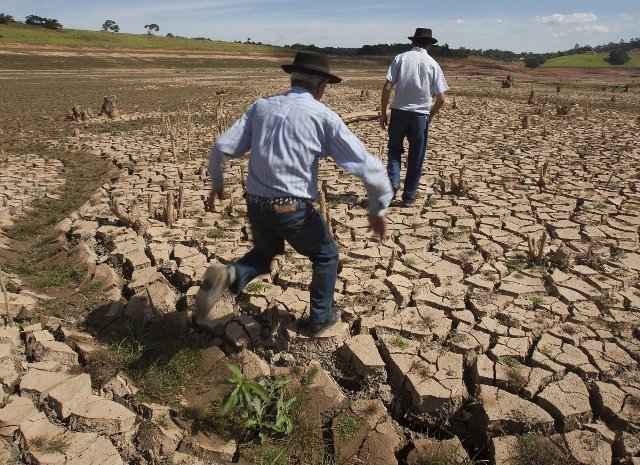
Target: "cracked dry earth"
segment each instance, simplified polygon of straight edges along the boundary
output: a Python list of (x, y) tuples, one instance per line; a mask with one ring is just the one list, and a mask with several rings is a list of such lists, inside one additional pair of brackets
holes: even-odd
[[(639, 116), (624, 109), (640, 106), (638, 89), (613, 95), (593, 85), (557, 87), (534, 84), (499, 90), (498, 79), (452, 76), (449, 80), (454, 95), (430, 128), (430, 143), (418, 202), (408, 209), (392, 203), (388, 216), (391, 238), (378, 244), (367, 230), (364, 186), (328, 160), (321, 161), (321, 179), (326, 187), (326, 207), (342, 257), (335, 301), (345, 310), (342, 323), (320, 338), (309, 338), (300, 325), (308, 311), (309, 265), (289, 249), (274, 264), (271, 275), (253, 283), (236, 299), (222, 299), (205, 321), (192, 322), (193, 301), (207, 265), (232, 261), (251, 247), (241, 190), (247, 160), (231, 161), (227, 169), (228, 198), (212, 212), (204, 211), (209, 185), (205, 159), (216, 130), (237, 118), (255, 97), (287, 88), (283, 77), (258, 84), (226, 81), (218, 102), (191, 109), (211, 122), (186, 125), (186, 114), (172, 116), (180, 122), (173, 142), (162, 125), (115, 134), (92, 134), (90, 125), (74, 137), (53, 144), (85, 150), (112, 162), (120, 174), (57, 227), (82, 254), (107, 303), (97, 321), (102, 328), (124, 319), (152, 320), (171, 314), (177, 338), (197, 332), (238, 362), (248, 377), (292, 374), (296, 368), (315, 371), (313, 398), (319, 420), (330, 430), (337, 463), (422, 464), (440, 450), (455, 463), (484, 459), (496, 465), (520, 465), (523, 439), (543, 439), (562, 451), (566, 463), (600, 465), (640, 463), (640, 271)], [(90, 334), (78, 332), (70, 321), (44, 320), (40, 325), (0, 329), (2, 400), (0, 457), (35, 463), (221, 463), (238, 460), (238, 445), (202, 435), (192, 437), (179, 422), (157, 420), (171, 409), (134, 400), (136, 389), (122, 373), (95, 391), (88, 374), (79, 374), (78, 362), (100, 345)], [(369, 95), (347, 85), (331, 87), (324, 101), (342, 116), (372, 152), (384, 158), (385, 135), (372, 117), (380, 94)], [(31, 181), (42, 195), (54, 195), (55, 179), (34, 157), (18, 160), (9, 156), (9, 165), (25, 164), (43, 171)], [(9, 294), (12, 312), (38, 303), (39, 296), (22, 290), (15, 277), (14, 293)], [(14, 216), (37, 194), (27, 187), (22, 201), (3, 201), (2, 207)], [(337, 431), (344, 416), (355, 417), (361, 428), (348, 438)], [(3, 170), (0, 195), (20, 186)], [(156, 445), (145, 449), (139, 435), (151, 429)], [(64, 453), (43, 446), (49, 440), (69, 444)], [(537, 101), (527, 104), (529, 89), (538, 85)], [(565, 116), (556, 114), (555, 99), (570, 110)], [(528, 114), (529, 129), (520, 121)]]

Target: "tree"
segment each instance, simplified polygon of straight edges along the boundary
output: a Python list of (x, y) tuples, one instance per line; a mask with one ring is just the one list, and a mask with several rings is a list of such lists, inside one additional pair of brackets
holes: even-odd
[(621, 48), (613, 49), (609, 54), (608, 60), (609, 64), (614, 65), (622, 65), (626, 63), (631, 59), (625, 50)]
[(106, 32), (110, 31), (115, 32), (119, 32), (119, 27), (116, 23), (115, 21), (109, 19), (104, 22), (102, 26), (102, 30)]
[(154, 23), (152, 23), (144, 26), (147, 30), (148, 35), (153, 35), (153, 31), (158, 32), (160, 29), (158, 25)]
[(15, 18), (14, 20), (13, 16), (2, 13), (0, 13), (0, 24), (7, 24), (16, 23)]
[(543, 64), (546, 60), (547, 59), (542, 56), (538, 56), (532, 55), (533, 56), (529, 56), (525, 57), (524, 61), (525, 67), (534, 69)]
[(30, 15), (25, 18), (25, 24), (39, 26), (51, 29), (62, 29), (63, 27), (57, 19), (48, 18), (44, 18), (36, 15)]

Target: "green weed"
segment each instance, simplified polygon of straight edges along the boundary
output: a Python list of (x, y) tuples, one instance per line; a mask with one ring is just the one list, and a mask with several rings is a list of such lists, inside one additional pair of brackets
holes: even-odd
[(293, 423), (290, 417), (292, 407), (297, 398), (287, 398), (285, 387), (291, 380), (280, 378), (262, 378), (257, 381), (247, 380), (235, 365), (229, 363), (228, 367), (234, 376), (226, 380), (226, 384), (233, 386), (233, 390), (226, 396), (220, 409), (220, 413), (223, 417), (236, 408), (240, 411), (240, 416), (245, 420), (243, 427), (256, 433), (263, 443), (270, 434), (289, 435), (293, 429)]
[(63, 454), (66, 452), (70, 445), (69, 439), (62, 434), (60, 434), (52, 437), (49, 437), (44, 435), (36, 436), (29, 442), (29, 446), (34, 449), (43, 453), (48, 454), (58, 453)]
[(406, 349), (409, 347), (409, 343), (403, 338), (400, 336), (396, 336), (390, 341), (390, 345), (399, 349)]
[(338, 420), (336, 427), (336, 432), (340, 439), (345, 440), (350, 438), (354, 436), (359, 432), (361, 428), (361, 424), (359, 419), (352, 415), (348, 414), (340, 417)]

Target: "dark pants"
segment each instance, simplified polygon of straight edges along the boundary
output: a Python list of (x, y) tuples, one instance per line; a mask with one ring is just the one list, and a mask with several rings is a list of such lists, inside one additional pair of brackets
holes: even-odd
[(409, 147), (402, 199), (405, 202), (411, 202), (415, 200), (421, 177), (423, 164), (427, 147), (429, 120), (429, 115), (401, 110), (392, 109), (388, 129), (389, 138), (388, 145), (388, 156), (387, 171), (391, 184), (396, 188), (400, 186), (401, 155), (404, 151), (403, 143), (406, 136)]
[(238, 293), (255, 277), (269, 272), (272, 259), (284, 251), (284, 241), (288, 242), (297, 252), (309, 258), (312, 264), (312, 279), (310, 287), (310, 317), (312, 326), (324, 323), (329, 317), (333, 303), (334, 289), (336, 283), (339, 257), (337, 246), (320, 214), (307, 202), (298, 200), (295, 211), (277, 214), (274, 209), (274, 205), (249, 201), (247, 205), (247, 214), (253, 233), (253, 248), (243, 257), (233, 264), (236, 270), (236, 280), (231, 287), (232, 292)]

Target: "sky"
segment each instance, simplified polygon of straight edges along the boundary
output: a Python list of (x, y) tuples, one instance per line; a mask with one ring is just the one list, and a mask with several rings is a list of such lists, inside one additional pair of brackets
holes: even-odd
[(155, 23), (160, 27), (158, 35), (172, 34), (187, 37), (203, 37), (226, 41), (252, 41), (280, 45), (299, 43), (338, 47), (360, 47), (365, 44), (406, 43), (417, 27), (431, 28), (440, 45), (447, 44), (452, 48), (493, 49), (540, 53), (572, 49), (576, 44), (596, 46), (640, 37), (640, 0), (420, 0), (207, 0), (0, 0), (0, 13), (8, 14), (21, 21), (30, 14), (57, 19), (67, 29), (100, 30), (105, 20), (112, 19), (118, 24), (122, 33), (147, 33), (143, 25)]

